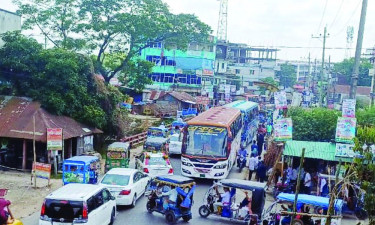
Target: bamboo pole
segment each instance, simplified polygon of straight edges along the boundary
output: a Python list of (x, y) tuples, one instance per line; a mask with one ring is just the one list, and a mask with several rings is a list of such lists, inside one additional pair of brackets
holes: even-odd
[(279, 162), (282, 155), (283, 154), (282, 147), (282, 145), (284, 144), (280, 143), (278, 145), (277, 143), (277, 147), (279, 151), (279, 152), (278, 156), (275, 162), (272, 170), (272, 174), (269, 176), (266, 186), (269, 187), (276, 173), (276, 169), (278, 162)]
[[(303, 167), (304, 158), (305, 152), (305, 148), (302, 148), (302, 152), (301, 156), (299, 169), (298, 171), (297, 184), (296, 188), (295, 197), (293, 205), (293, 212), (295, 213), (296, 211), (296, 206), (298, 198), (299, 191), (300, 187), (301, 179), (301, 171)], [(295, 214), (292, 217), (291, 223), (292, 225), (295, 218)]]
[(34, 163), (33, 173), (34, 177), (34, 188), (36, 188), (36, 153), (35, 138), (35, 113), (33, 116), (33, 155), (34, 161), (33, 159)]

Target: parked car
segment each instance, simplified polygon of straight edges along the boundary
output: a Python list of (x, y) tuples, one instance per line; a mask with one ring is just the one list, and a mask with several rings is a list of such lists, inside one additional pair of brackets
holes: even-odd
[(182, 142), (182, 135), (184, 134), (179, 134), (177, 133), (170, 136), (169, 152), (170, 156), (172, 154), (181, 154)]
[(116, 197), (116, 205), (130, 205), (134, 207), (138, 198), (139, 198), (143, 195), (150, 180), (149, 176), (135, 169), (125, 168), (113, 168), (106, 173), (98, 185), (108, 188), (112, 195)]
[(159, 152), (157, 153), (143, 152), (141, 155), (136, 157), (136, 169), (137, 169), (146, 173), (152, 177), (159, 175), (173, 175), (174, 171), (172, 167), (171, 163), (167, 154)]
[(44, 201), (41, 210), (39, 225), (46, 225), (57, 224), (61, 225), (68, 224), (83, 224), (88, 225), (109, 224), (113, 224), (116, 214), (116, 204), (115, 197), (111, 194), (107, 188), (97, 185), (73, 183), (72, 184), (68, 184), (58, 189), (47, 196)]

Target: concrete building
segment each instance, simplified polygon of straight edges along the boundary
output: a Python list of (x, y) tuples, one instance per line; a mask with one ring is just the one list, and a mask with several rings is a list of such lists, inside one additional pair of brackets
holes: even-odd
[[(218, 87), (217, 95), (219, 100), (230, 100), (228, 96), (228, 92), (225, 93), (223, 86), (226, 85), (231, 85), (230, 95), (240, 95), (246, 92), (254, 91), (258, 89), (255, 85), (254, 87), (252, 82), (259, 81), (263, 78), (270, 77), (275, 78), (275, 69), (278, 49), (264, 48), (255, 48), (244, 44), (225, 42), (222, 41), (217, 43), (216, 51), (215, 72), (215, 83)], [(233, 93), (233, 85), (236, 85), (235, 90)]]
[(150, 47), (142, 50), (140, 57), (144, 60), (152, 62), (155, 64), (149, 77), (153, 80), (153, 85), (147, 85), (146, 89), (150, 90), (177, 91), (181, 91), (196, 95), (201, 94), (202, 90), (213, 90), (215, 51), (215, 38), (211, 36), (207, 43), (203, 44), (191, 43), (188, 47), (187, 51), (183, 51), (175, 49), (167, 50), (162, 43), (155, 43)]
[[(22, 30), (21, 29), (21, 16), (16, 14), (17, 13), (10, 12), (0, 8), (0, 34), (10, 31)], [(3, 44), (3, 42), (0, 38), (0, 48)]]

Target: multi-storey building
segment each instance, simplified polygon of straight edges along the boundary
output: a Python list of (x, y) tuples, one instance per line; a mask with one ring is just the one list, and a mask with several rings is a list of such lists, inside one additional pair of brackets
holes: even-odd
[[(10, 31), (22, 30), (21, 29), (21, 16), (16, 14), (17, 13), (10, 12), (6, 10), (0, 8), (0, 34)], [(0, 38), (0, 48), (3, 44), (3, 42)]]

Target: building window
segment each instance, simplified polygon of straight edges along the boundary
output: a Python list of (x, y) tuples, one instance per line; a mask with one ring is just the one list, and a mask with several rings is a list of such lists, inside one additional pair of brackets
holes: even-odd
[(224, 64), (223, 62), (221, 68), (224, 69)]
[(250, 75), (254, 75), (255, 74), (255, 70), (250, 70)]
[(235, 69), (235, 73), (238, 74), (240, 74), (240, 69)]

